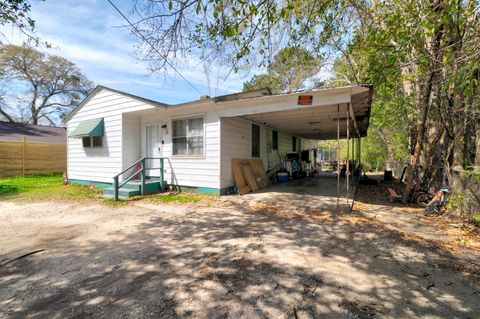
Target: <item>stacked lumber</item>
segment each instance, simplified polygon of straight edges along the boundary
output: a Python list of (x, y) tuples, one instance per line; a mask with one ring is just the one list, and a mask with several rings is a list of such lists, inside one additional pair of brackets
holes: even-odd
[(268, 186), (268, 180), (263, 163), (262, 159), (232, 159), (232, 168), (235, 182), (237, 186), (238, 194), (241, 195), (252, 192), (264, 188)]

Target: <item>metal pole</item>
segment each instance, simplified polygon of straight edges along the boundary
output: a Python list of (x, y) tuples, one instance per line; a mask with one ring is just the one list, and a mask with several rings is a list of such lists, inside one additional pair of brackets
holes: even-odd
[(161, 191), (163, 191), (165, 186), (164, 183), (164, 158), (160, 158), (160, 185)]
[(346, 190), (347, 194), (346, 196), (347, 204), (348, 207), (349, 203), (349, 188), (350, 190), (349, 184), (350, 164), (350, 153), (349, 136), (349, 132), (350, 126), (349, 128), (350, 117), (350, 113), (349, 106), (347, 103), (347, 122), (346, 126), (347, 142), (347, 149), (346, 178)]
[(146, 160), (143, 158), (141, 161), (141, 194), (142, 196), (145, 195), (145, 175), (146, 175), (145, 171), (146, 167), (145, 166)]
[(359, 166), (361, 162), (361, 139), (359, 135), (357, 142), (358, 141), (357, 145), (357, 149), (358, 153), (357, 155)]
[(337, 165), (337, 211), (339, 211), (339, 206), (340, 188), (340, 139), (340, 123), (339, 125), (340, 109), (339, 104), (337, 104), (337, 147), (336, 151)]
[[(352, 160), (356, 162), (355, 145), (355, 137), (353, 137), (352, 140), (352, 151), (351, 156)], [(355, 168), (356, 164), (355, 166), (354, 164), (354, 170)]]
[(115, 176), (114, 179), (113, 187), (114, 191), (114, 201), (118, 201), (119, 196), (118, 181), (118, 176)]

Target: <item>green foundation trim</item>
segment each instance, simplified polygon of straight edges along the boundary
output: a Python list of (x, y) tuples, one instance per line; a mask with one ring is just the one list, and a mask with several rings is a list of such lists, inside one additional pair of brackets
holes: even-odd
[[(232, 192), (235, 186), (226, 187), (221, 189), (217, 188), (198, 187), (175, 185), (168, 185), (171, 189), (183, 192), (186, 192), (202, 194), (219, 195), (224, 195), (228, 194)], [(86, 180), (69, 179), (69, 183), (72, 184), (100, 187), (110, 187), (113, 185), (110, 183), (99, 182)], [(148, 188), (153, 183), (148, 183), (148, 178), (146, 181), (146, 192), (154, 191)]]
[(221, 195), (221, 190), (217, 188), (196, 187), (177, 185), (169, 185), (169, 187), (173, 190), (182, 192), (186, 192), (202, 194), (219, 195)]
[(104, 187), (110, 187), (111, 185), (111, 183), (98, 182), (94, 181), (82, 180), (73, 179), (69, 179), (68, 181), (70, 184), (83, 185), (87, 186)]

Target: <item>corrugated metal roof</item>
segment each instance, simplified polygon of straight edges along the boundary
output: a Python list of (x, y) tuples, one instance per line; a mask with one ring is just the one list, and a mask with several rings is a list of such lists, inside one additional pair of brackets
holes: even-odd
[(30, 142), (39, 142), (57, 144), (66, 144), (67, 139), (66, 136), (66, 128), (62, 127), (57, 127), (37, 125), (28, 124), (20, 123), (15, 123), (0, 121), (0, 141), (22, 141), (23, 137), (25, 137), (25, 141)]

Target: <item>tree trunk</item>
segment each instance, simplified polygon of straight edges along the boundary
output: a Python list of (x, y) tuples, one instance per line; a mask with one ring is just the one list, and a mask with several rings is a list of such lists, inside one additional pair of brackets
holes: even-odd
[(464, 161), (464, 123), (462, 118), (457, 114), (454, 115), (453, 128), (454, 137), (453, 144), (453, 148), (451, 174), (451, 187), (454, 192), (463, 192), (463, 185), (462, 181), (463, 177)]
[(475, 169), (476, 171), (480, 171), (480, 121), (479, 121), (476, 126), (477, 126), (477, 130), (475, 148)]
[(416, 141), (410, 165), (407, 170), (406, 184), (402, 198), (402, 203), (406, 203), (409, 197), (413, 186), (413, 182), (416, 170), (416, 168), (420, 158), (422, 149), (422, 144), (424, 139), (426, 127), (426, 122), (428, 114), (429, 106), (428, 101), (431, 89), (431, 85), (433, 74), (432, 74), (427, 82), (426, 90), (422, 93), (421, 87), (418, 80), (416, 86), (416, 96), (417, 94), (416, 103), (419, 110), (419, 117), (416, 124), (416, 130), (417, 132)]
[(5, 117), (7, 121), (12, 122), (12, 123), (15, 122), (11, 116), (7, 113), (0, 107), (0, 114), (4, 116)]
[(424, 153), (424, 162), (422, 163), (423, 171), (423, 175), (421, 178), (424, 182), (428, 189), (439, 189), (441, 181), (438, 181), (439, 172), (441, 172), (443, 166), (442, 163), (443, 146), (445, 141), (444, 136), (445, 131), (443, 127), (440, 127), (433, 122), (432, 122), (430, 126), (427, 139), (429, 147)]
[(38, 111), (36, 107), (37, 100), (38, 94), (38, 89), (36, 85), (34, 85), (33, 91), (33, 95), (32, 99), (30, 103), (31, 119), (32, 124), (38, 124)]
[[(413, 153), (411, 157), (411, 164), (408, 168), (405, 188), (402, 198), (402, 203), (406, 203), (408, 200), (413, 187), (413, 182), (422, 151), (422, 146), (424, 142), (426, 129), (426, 124), (429, 112), (430, 105), (435, 106), (439, 105), (440, 96), (438, 88), (441, 82), (442, 72), (441, 63), (443, 55), (443, 50), (439, 50), (443, 35), (443, 25), (439, 25), (435, 30), (427, 45), (431, 56), (431, 66), (427, 78), (426, 84), (423, 91), (419, 82), (420, 78), (417, 78), (416, 88), (416, 104), (419, 115), (416, 125), (417, 132), (415, 145)], [(430, 2), (436, 13), (440, 10), (441, 6), (435, 2)]]

